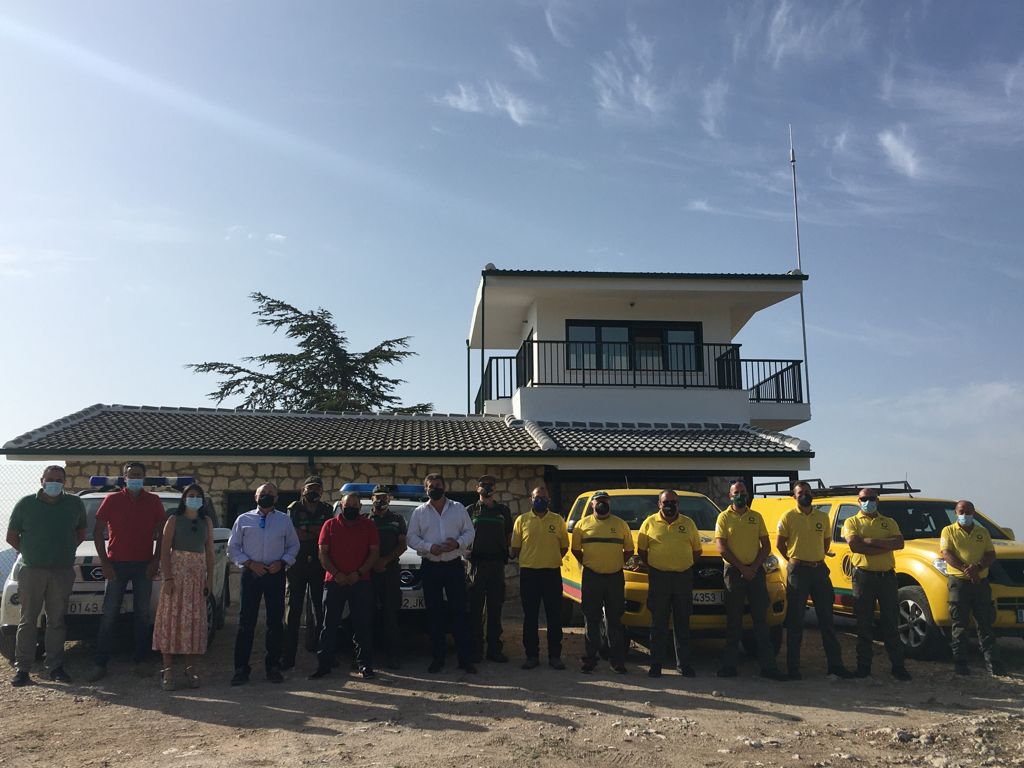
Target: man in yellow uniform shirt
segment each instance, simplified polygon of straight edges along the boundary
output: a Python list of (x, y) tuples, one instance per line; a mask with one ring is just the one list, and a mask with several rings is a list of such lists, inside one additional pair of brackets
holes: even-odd
[(762, 676), (780, 681), (788, 678), (778, 670), (767, 624), (768, 595), (763, 564), (770, 552), (767, 529), (762, 516), (748, 506), (749, 498), (745, 484), (739, 481), (730, 486), (730, 506), (718, 516), (715, 533), (718, 549), (725, 562), (724, 571), (725, 603), (727, 620), (726, 643), (720, 668), (716, 674), (720, 677), (736, 677), (742, 626), (744, 604), (749, 603), (757, 654)]
[(840, 644), (834, 627), (833, 606), (835, 594), (824, 558), (831, 545), (831, 533), (828, 515), (811, 506), (813, 500), (810, 485), (802, 480), (793, 485), (793, 495), (797, 506), (783, 514), (778, 523), (777, 547), (782, 556), (788, 561), (786, 630), (787, 634), (787, 669), (789, 680), (801, 680), (800, 657), (804, 618), (808, 596), (812, 599), (827, 661), (827, 674), (846, 679), (854, 676), (843, 664)]
[(591, 499), (592, 514), (583, 517), (573, 528), (571, 545), (573, 554), (582, 565), (581, 600), (585, 623), (585, 654), (582, 660), (581, 671), (588, 674), (596, 668), (601, 639), (602, 615), (606, 619), (611, 665), (616, 672), (625, 674), (625, 645), (620, 615), (624, 612), (624, 583), (623, 566), (633, 553), (632, 535), (625, 521), (611, 514), (611, 499), (606, 491), (597, 491)]
[(851, 559), (854, 570), (852, 581), (858, 640), (856, 648), (857, 662), (855, 677), (870, 677), (873, 652), (874, 611), (877, 602), (882, 633), (894, 678), (905, 682), (912, 679), (904, 665), (903, 647), (898, 635), (898, 588), (893, 551), (904, 548), (904, 540), (897, 523), (893, 519), (880, 515), (877, 508), (878, 494), (874, 488), (861, 488), (858, 494), (860, 512), (844, 521), (843, 534), (852, 552)]
[(560, 515), (549, 510), (550, 501), (547, 488), (540, 486), (533, 489), (531, 496), (531, 509), (518, 517), (514, 523), (511, 541), (511, 556), (519, 559), (520, 579), (520, 593), (523, 610), (523, 641), (526, 658), (522, 669), (533, 669), (539, 665), (539, 642), (538, 619), (541, 603), (544, 607), (547, 631), (548, 661), (552, 669), (561, 670), (566, 668), (561, 658), (562, 632), (561, 608), (562, 592), (560, 569), (561, 561), (570, 546), (565, 521)]
[(678, 671), (685, 677), (695, 677), (695, 672), (690, 663), (690, 632), (689, 621), (692, 610), (692, 566), (701, 554), (701, 542), (696, 523), (689, 517), (678, 513), (678, 496), (673, 490), (664, 490), (659, 497), (659, 512), (648, 517), (641, 525), (637, 539), (637, 548), (642, 561), (647, 566), (649, 586), (647, 604), (652, 616), (649, 677), (660, 677), (666, 653), (669, 613), (672, 613), (676, 664)]
[(960, 500), (955, 507), (957, 521), (945, 527), (940, 535), (940, 552), (947, 565), (950, 616), (952, 624), (951, 645), (956, 674), (969, 675), (967, 659), (967, 639), (972, 613), (976, 624), (979, 643), (989, 672), (994, 676), (1006, 675), (1006, 671), (998, 657), (992, 626), (993, 618), (991, 591), (988, 579), (989, 568), (995, 559), (995, 551), (988, 530), (975, 522), (975, 509), (972, 501)]

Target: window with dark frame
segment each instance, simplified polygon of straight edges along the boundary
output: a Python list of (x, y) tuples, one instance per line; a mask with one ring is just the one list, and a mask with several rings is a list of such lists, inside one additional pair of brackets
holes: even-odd
[(661, 323), (650, 321), (634, 322), (618, 321), (569, 320), (566, 323), (566, 366), (570, 369), (595, 370), (623, 370), (689, 372), (703, 371), (703, 356), (697, 353), (699, 346), (703, 343), (701, 322), (683, 322)]

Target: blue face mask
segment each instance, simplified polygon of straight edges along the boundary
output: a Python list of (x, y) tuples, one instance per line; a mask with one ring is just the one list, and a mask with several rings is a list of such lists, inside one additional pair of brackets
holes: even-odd
[(63, 492), (64, 484), (61, 482), (51, 481), (43, 483), (43, 492), (50, 497), (57, 497)]
[(202, 497), (189, 496), (185, 500), (185, 505), (187, 509), (194, 510), (198, 510), (202, 508), (204, 501)]
[(128, 490), (136, 492), (142, 490), (144, 486), (144, 479), (134, 478), (126, 479), (126, 486)]
[(957, 517), (958, 524), (965, 527), (971, 527), (974, 523), (974, 515), (969, 515), (959, 514)]
[(545, 498), (535, 498), (532, 502), (532, 506), (533, 510), (539, 512), (543, 512), (547, 510), (549, 505), (549, 500)]
[(868, 501), (861, 501), (860, 506), (861, 510), (868, 514), (875, 514), (877, 511), (877, 501), (872, 500)]

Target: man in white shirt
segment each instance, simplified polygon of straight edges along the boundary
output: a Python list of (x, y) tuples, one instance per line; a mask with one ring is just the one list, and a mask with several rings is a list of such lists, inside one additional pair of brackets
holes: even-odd
[[(424, 600), (429, 622), (432, 650), (432, 661), (427, 670), (431, 673), (439, 672), (444, 666), (446, 651), (446, 619), (450, 617), (455, 642), (459, 668), (468, 673), (477, 673), (471, 661), (468, 620), (468, 605), (464, 556), (473, 542), (475, 533), (473, 524), (464, 506), (458, 502), (445, 497), (446, 486), (443, 476), (435, 473), (425, 477), (424, 486), (430, 500), (414, 510), (408, 527), (407, 538), (408, 545), (417, 551), (422, 559), (421, 569)], [(447, 617), (445, 606), (447, 597)]]

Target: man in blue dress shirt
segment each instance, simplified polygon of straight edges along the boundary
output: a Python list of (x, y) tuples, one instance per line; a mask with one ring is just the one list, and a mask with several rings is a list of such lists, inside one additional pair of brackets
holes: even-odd
[(251, 669), (249, 663), (261, 599), (266, 609), (266, 647), (265, 664), (267, 680), (276, 683), (284, 681), (280, 667), (283, 639), (283, 625), (285, 590), (285, 568), (295, 563), (300, 544), (289, 515), (275, 509), (278, 491), (273, 483), (264, 483), (255, 492), (257, 508), (242, 514), (235, 520), (228, 544), (230, 559), (242, 570), (239, 625), (234, 654), (234, 674), (230, 685), (241, 685), (248, 682)]

